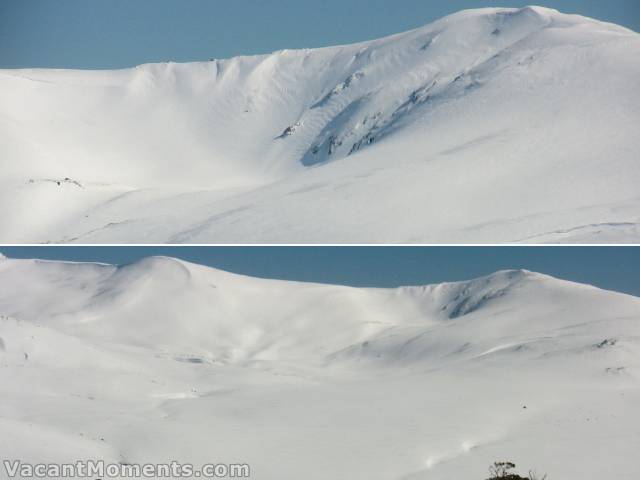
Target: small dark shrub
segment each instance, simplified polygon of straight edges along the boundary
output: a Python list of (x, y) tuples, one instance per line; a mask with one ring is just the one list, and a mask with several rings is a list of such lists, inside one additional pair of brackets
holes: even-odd
[(534, 472), (530, 471), (527, 477), (520, 476), (513, 471), (516, 465), (511, 462), (495, 462), (489, 469), (491, 477), (486, 480), (547, 480), (547, 475), (540, 477)]

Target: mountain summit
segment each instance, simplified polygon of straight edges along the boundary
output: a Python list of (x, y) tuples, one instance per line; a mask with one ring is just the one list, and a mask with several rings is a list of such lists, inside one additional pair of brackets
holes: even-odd
[(67, 463), (82, 458), (130, 464), (166, 463), (168, 458), (192, 464), (240, 460), (251, 464), (252, 476), (261, 480), (300, 479), (442, 480), (454, 478), (479, 478), (496, 459), (508, 458), (524, 468), (541, 468), (553, 478), (605, 478), (614, 461), (623, 480), (636, 479), (640, 358), (640, 298), (521, 270), (503, 271), (469, 281), (390, 289), (363, 288), (252, 278), (164, 257), (153, 257), (124, 266), (9, 259), (0, 262), (0, 429), (3, 454), (27, 462)]
[(517, 9), (492, 8), (459, 12), (416, 30), (373, 41), (312, 50), (286, 50), (270, 54), (186, 64), (162, 63), (115, 71), (29, 70), (0, 70), (0, 157), (4, 160), (0, 208), (3, 241), (18, 242), (349, 242), (434, 243), (631, 241), (640, 238), (638, 197), (640, 145), (635, 126), (640, 123), (640, 64), (640, 35), (625, 28), (540, 7)]

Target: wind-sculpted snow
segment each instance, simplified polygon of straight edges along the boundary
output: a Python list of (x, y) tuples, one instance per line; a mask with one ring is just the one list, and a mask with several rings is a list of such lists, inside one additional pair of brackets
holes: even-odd
[(640, 121), (639, 35), (616, 25), (538, 7), (520, 9), (487, 9), (463, 11), (409, 32), (358, 44), (310, 50), (286, 50), (271, 54), (185, 64), (162, 63), (114, 71), (0, 70), (1, 240), (8, 242), (64, 242), (371, 243), (600, 242), (637, 240), (640, 211), (638, 196), (640, 145), (635, 127)]
[(0, 447), (6, 457), (35, 462), (69, 462), (87, 458), (126, 463), (164, 463), (174, 460), (195, 463), (251, 463), (252, 479), (308, 478), (426, 479), (485, 478), (487, 466), (497, 460), (512, 460), (525, 472), (529, 469), (548, 472), (551, 478), (605, 478), (613, 461), (622, 480), (635, 479), (639, 474), (634, 458), (639, 420), (636, 406), (640, 398), (640, 299), (523, 270), (504, 271), (469, 281), (392, 289), (371, 289), (252, 278), (158, 256), (124, 266), (4, 259), (0, 261)]

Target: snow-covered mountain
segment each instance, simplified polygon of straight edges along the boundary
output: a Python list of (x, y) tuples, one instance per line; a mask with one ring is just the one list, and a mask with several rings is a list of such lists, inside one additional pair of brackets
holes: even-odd
[(637, 241), (640, 237), (640, 136), (640, 35), (625, 28), (540, 7), (516, 9), (486, 9), (462, 11), (418, 29), (379, 40), (350, 45), (185, 64), (164, 63), (114, 71), (0, 70), (1, 241), (7, 242), (134, 242), (387, 243), (582, 242)]
[(103, 459), (110, 462), (250, 463), (254, 479), (303, 478), (309, 480), (333, 478), (402, 479), (483, 479), (493, 460), (513, 460), (524, 474), (530, 468), (549, 473), (551, 479), (607, 479), (614, 464), (617, 479), (636, 479), (640, 473), (635, 457), (640, 433), (640, 299), (527, 271), (504, 271), (472, 281), (393, 289), (370, 289), (251, 278), (167, 258), (150, 258), (125, 266), (0, 259), (0, 448), (5, 458), (36, 462), (69, 462), (81, 459)]

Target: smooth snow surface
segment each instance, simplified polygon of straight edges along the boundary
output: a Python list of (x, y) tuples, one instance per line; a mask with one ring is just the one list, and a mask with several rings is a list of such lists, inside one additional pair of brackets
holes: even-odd
[(249, 278), (165, 257), (149, 258), (124, 267), (7, 259), (0, 262), (0, 447), (3, 457), (35, 462), (67, 462), (90, 458), (116, 462), (250, 463), (254, 479), (473, 480), (487, 478), (487, 467), (496, 460), (513, 460), (522, 474), (531, 469), (549, 473), (551, 480), (610, 478), (612, 465), (618, 480), (636, 480), (640, 475), (636, 457), (640, 440), (640, 299), (526, 271), (504, 271), (466, 282), (393, 289), (368, 289)]
[(625, 28), (540, 7), (518, 9), (484, 9), (463, 11), (418, 29), (379, 40), (322, 49), (283, 51), (272, 54), (186, 64), (164, 63), (114, 71), (0, 70), (0, 217), (2, 242), (161, 243), (366, 243), (640, 242), (640, 35)]

